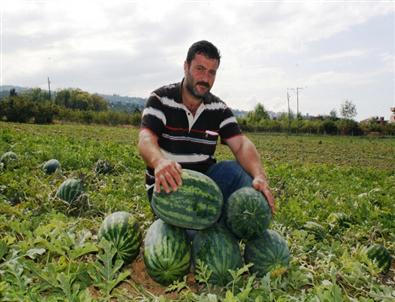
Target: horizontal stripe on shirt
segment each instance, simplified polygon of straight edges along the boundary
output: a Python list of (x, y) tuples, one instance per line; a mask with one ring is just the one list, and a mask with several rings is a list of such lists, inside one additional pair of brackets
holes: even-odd
[(207, 140), (184, 136), (172, 136), (165, 133), (164, 134), (163, 132), (162, 137), (169, 139), (173, 141), (181, 141), (199, 143), (212, 145), (216, 145), (216, 140), (214, 141)]

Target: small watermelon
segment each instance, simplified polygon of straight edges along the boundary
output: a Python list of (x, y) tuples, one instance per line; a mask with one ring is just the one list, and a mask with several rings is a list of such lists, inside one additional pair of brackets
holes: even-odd
[(120, 258), (127, 264), (131, 262), (135, 259), (138, 254), (142, 239), (141, 231), (137, 221), (132, 214), (122, 211), (118, 211), (120, 212), (115, 212), (107, 216), (103, 221), (99, 230), (98, 235), (98, 239), (100, 240), (104, 238), (112, 243), (115, 247)]
[(60, 186), (56, 194), (57, 197), (71, 204), (74, 201), (83, 193), (83, 186), (81, 180), (72, 178), (68, 178), (70, 179), (65, 180)]
[(250, 269), (252, 272), (257, 273), (257, 276), (262, 277), (266, 275), (269, 271), (273, 275), (279, 275), (286, 271), (289, 264), (290, 255), (287, 243), (276, 231), (267, 229), (264, 233), (262, 237), (248, 242), (246, 244), (244, 258), (246, 263), (253, 263), (253, 265)]
[(186, 230), (166, 223), (162, 220), (158, 219), (148, 228), (144, 241), (144, 261), (149, 275), (157, 282), (163, 285), (171, 284), (172, 282), (180, 279), (188, 273), (190, 265), (191, 255), (191, 249), (189, 240), (187, 238)]
[(100, 159), (95, 163), (94, 170), (96, 174), (107, 174), (112, 172), (113, 168), (112, 164), (106, 160), (102, 160)]
[(216, 183), (209, 177), (199, 172), (183, 169), (182, 176), (182, 185), (177, 191), (168, 193), (163, 190), (160, 193), (154, 192), (152, 199), (151, 205), (154, 212), (157, 216), (166, 222), (175, 226), (191, 229), (202, 230), (212, 225), (217, 221), (221, 214), (223, 203), (222, 193)]
[(0, 162), (3, 163), (3, 164), (6, 168), (8, 164), (10, 164), (18, 159), (18, 156), (13, 151), (9, 151), (2, 154), (2, 156), (0, 158)]
[(51, 174), (55, 172), (56, 170), (60, 168), (60, 162), (58, 160), (54, 159), (51, 159), (47, 161), (43, 164), (43, 169), (46, 174)]
[(376, 261), (377, 265), (384, 273), (388, 272), (391, 266), (392, 258), (389, 252), (383, 245), (379, 244), (377, 244), (370, 246), (367, 250), (367, 257), (373, 261)]
[(269, 225), (271, 218), (271, 211), (267, 201), (261, 192), (258, 191), (251, 187), (244, 187), (231, 194), (228, 200), (226, 208), (226, 223), (229, 229), (240, 239), (254, 239), (262, 235)]
[(326, 236), (327, 235), (325, 230), (323, 226), (320, 224), (313, 221), (308, 221), (303, 225), (303, 229), (307, 231), (308, 233), (313, 235), (314, 236), (316, 240), (323, 240)]
[(242, 258), (239, 245), (236, 239), (224, 226), (217, 224), (207, 229), (197, 232), (193, 240), (192, 246), (193, 256), (193, 261), (196, 266), (198, 260), (205, 264), (212, 273), (209, 281), (210, 283), (223, 286), (232, 280), (232, 277), (228, 270), (238, 270), (242, 265)]

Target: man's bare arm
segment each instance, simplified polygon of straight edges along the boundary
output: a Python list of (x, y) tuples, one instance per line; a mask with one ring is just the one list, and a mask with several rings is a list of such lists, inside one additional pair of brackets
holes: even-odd
[(255, 146), (245, 135), (239, 135), (234, 137), (227, 140), (226, 142), (232, 151), (235, 157), (242, 167), (251, 175), (253, 179), (252, 186), (257, 190), (263, 193), (266, 198), (273, 213), (275, 212), (275, 207), (274, 198), (271, 192), (267, 181), (267, 177), (262, 165), (259, 154)]
[(140, 154), (147, 165), (148, 166), (154, 169), (155, 175), (155, 191), (160, 192), (160, 186), (163, 186), (164, 189), (168, 194), (171, 190), (176, 191), (178, 187), (182, 185), (181, 177), (182, 169), (180, 165), (176, 162), (165, 158), (159, 147), (158, 142), (158, 138), (153, 132), (148, 129), (141, 129), (139, 135), (138, 149)]

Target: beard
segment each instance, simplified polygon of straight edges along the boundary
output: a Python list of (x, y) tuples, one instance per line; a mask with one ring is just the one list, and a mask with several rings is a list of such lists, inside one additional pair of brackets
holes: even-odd
[[(192, 95), (196, 98), (203, 98), (209, 94), (211, 88), (209, 84), (206, 82), (198, 82), (194, 83), (194, 80), (190, 73), (188, 73), (188, 75), (185, 79), (186, 83), (186, 87), (188, 91)], [(198, 92), (196, 88), (194, 87), (197, 85), (202, 85), (206, 87), (207, 87), (207, 91), (203, 93)]]

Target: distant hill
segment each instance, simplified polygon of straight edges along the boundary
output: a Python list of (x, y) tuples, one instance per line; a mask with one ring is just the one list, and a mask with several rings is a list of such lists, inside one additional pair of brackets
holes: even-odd
[[(122, 96), (115, 94), (111, 95), (103, 94), (97, 94), (106, 100), (107, 100), (110, 109), (117, 111), (127, 112), (142, 111), (145, 105), (146, 100), (145, 98), (137, 97)], [(9, 91), (14, 88), (17, 93), (23, 93), (33, 88), (10, 85), (2, 85), (0, 88), (0, 98), (9, 95)], [(231, 108), (232, 111), (236, 117), (244, 117), (249, 111), (245, 111)], [(56, 95), (56, 91), (53, 91), (52, 94), (54, 96)]]
[(11, 89), (15, 89), (16, 93), (19, 93), (27, 91), (32, 88), (23, 87), (19, 86), (6, 85), (2, 85), (1, 87), (0, 85), (0, 98), (6, 96), (8, 96)]
[(113, 95), (97, 94), (107, 100), (109, 104), (109, 108), (115, 111), (132, 112), (133, 112), (137, 110), (142, 111), (144, 107), (146, 99), (138, 97), (121, 96), (114, 94)]

